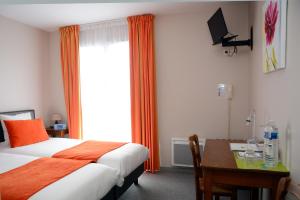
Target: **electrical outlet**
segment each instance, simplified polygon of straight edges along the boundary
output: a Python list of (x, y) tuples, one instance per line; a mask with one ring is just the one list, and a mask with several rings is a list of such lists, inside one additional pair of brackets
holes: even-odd
[(226, 49), (225, 51), (224, 49), (224, 55), (229, 56), (231, 53), (230, 49)]

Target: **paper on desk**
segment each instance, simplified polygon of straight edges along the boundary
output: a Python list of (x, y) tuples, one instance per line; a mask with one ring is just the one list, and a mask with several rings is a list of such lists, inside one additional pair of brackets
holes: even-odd
[[(262, 157), (262, 153), (257, 153), (257, 152), (253, 154), (247, 154), (247, 157), (252, 158), (261, 158)], [(238, 156), (242, 158), (245, 157), (245, 152), (240, 152), (239, 151)]]
[(260, 148), (255, 144), (239, 143), (230, 143), (230, 147), (232, 151), (246, 151), (247, 149), (247, 145), (250, 145), (250, 148), (255, 151), (260, 152), (258, 151), (262, 151), (262, 149)]

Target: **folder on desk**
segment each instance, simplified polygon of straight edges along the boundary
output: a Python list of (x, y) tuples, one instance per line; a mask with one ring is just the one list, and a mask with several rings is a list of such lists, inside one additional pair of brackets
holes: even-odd
[(230, 143), (231, 152), (232, 151), (246, 151), (247, 149), (247, 145), (250, 145), (250, 148), (257, 152), (261, 152), (262, 150), (263, 149), (259, 146), (255, 144), (239, 143)]

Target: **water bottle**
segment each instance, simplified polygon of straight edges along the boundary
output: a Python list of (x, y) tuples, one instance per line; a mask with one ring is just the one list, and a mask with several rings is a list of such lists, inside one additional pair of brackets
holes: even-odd
[(269, 156), (270, 148), (273, 148), (269, 146), (270, 137), (272, 130), (272, 126), (269, 125), (269, 121), (265, 126), (264, 131), (264, 139), (263, 154), (263, 158), (265, 165), (268, 165), (269, 160)]
[(269, 168), (277, 166), (278, 162), (278, 129), (274, 126), (276, 125), (272, 125), (272, 126), (265, 127), (267, 131), (265, 132), (264, 145), (264, 160), (265, 166)]
[(263, 158), (265, 161), (267, 147), (269, 139), (269, 131), (268, 133), (265, 129), (264, 135), (264, 139), (263, 150)]
[(267, 168), (271, 168), (274, 167), (274, 160), (273, 151), (274, 147), (272, 141), (270, 140), (267, 145), (265, 159), (265, 165)]
[(278, 162), (279, 148), (279, 141), (278, 132), (278, 128), (274, 127), (272, 132), (271, 133), (271, 139), (273, 147), (273, 165), (276, 166), (277, 166)]

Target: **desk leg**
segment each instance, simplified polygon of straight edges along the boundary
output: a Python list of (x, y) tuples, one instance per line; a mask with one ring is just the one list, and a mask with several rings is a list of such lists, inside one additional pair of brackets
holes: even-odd
[(273, 185), (271, 191), (271, 200), (277, 199), (276, 198), (277, 189), (278, 185), (278, 181), (273, 181)]
[(255, 200), (259, 199), (259, 188), (252, 188), (251, 191), (251, 200)]
[(212, 200), (212, 181), (211, 172), (207, 171), (205, 171), (204, 174), (204, 199), (207, 200)]

